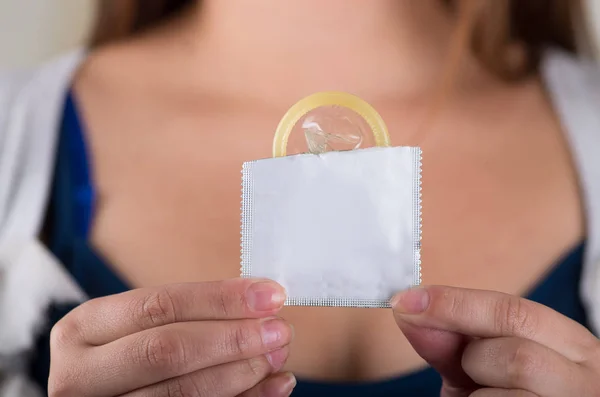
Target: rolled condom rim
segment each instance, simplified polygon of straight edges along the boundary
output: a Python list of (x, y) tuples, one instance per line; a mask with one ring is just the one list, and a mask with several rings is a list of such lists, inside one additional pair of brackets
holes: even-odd
[(370, 128), (375, 140), (375, 145), (379, 147), (390, 147), (391, 143), (387, 126), (380, 115), (370, 104), (358, 97), (349, 93), (333, 91), (328, 91), (310, 95), (300, 100), (289, 109), (280, 122), (275, 133), (273, 144), (273, 157), (283, 157), (287, 155), (287, 147), (288, 141), (293, 129), (300, 120), (304, 116), (311, 111), (324, 106), (335, 106), (344, 107), (353, 111), (363, 118)]

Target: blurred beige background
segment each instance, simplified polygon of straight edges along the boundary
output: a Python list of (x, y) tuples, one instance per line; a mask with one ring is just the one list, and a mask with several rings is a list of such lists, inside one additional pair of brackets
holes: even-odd
[[(85, 42), (90, 24), (93, 19), (95, 0), (0, 0), (0, 70), (14, 68), (27, 67), (38, 63), (58, 53), (80, 45)], [(589, 21), (599, 21), (591, 25), (597, 39), (595, 48), (600, 48), (597, 43), (600, 43), (600, 0), (586, 0), (588, 11), (586, 16)]]
[(0, 0), (0, 69), (27, 67), (33, 65), (67, 49), (76, 47), (84, 42), (87, 36), (88, 29), (93, 19), (95, 0)]

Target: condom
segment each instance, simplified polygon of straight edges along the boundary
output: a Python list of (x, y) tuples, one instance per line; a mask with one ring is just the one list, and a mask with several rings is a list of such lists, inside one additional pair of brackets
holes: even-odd
[(284, 115), (275, 132), (273, 143), (273, 158), (244, 162), (242, 170), (241, 225), (241, 277), (247, 278), (271, 279), (281, 284), (287, 291), (286, 305), (376, 308), (390, 307), (390, 299), (398, 292), (421, 283), (421, 149), (417, 147), (392, 147), (387, 127), (378, 112), (369, 104), (356, 96), (339, 92), (322, 92), (301, 99)]
[(372, 146), (387, 147), (391, 146), (388, 130), (383, 120), (377, 111), (368, 103), (356, 96), (342, 92), (323, 92), (308, 96), (293, 105), (283, 117), (276, 130), (273, 145), (273, 157), (279, 157), (286, 156), (290, 137), (295, 133), (303, 132), (308, 153), (319, 154), (330, 151), (353, 150)]

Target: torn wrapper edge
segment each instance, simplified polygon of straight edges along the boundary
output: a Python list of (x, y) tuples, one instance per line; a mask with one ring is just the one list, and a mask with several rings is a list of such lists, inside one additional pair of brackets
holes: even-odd
[(251, 161), (243, 164), (242, 175), (242, 196), (241, 219), (241, 278), (248, 278), (252, 277), (252, 245), (253, 223), (253, 214), (252, 214), (254, 207), (253, 203), (254, 199), (254, 187), (252, 177), (251, 179), (252, 168), (256, 161)]

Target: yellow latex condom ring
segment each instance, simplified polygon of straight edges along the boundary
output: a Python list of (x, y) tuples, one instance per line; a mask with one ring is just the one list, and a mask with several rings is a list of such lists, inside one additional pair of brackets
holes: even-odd
[(373, 134), (375, 141), (375, 145), (381, 147), (387, 147), (391, 146), (388, 130), (383, 120), (377, 111), (369, 104), (356, 96), (342, 92), (322, 92), (308, 96), (301, 100), (291, 107), (281, 120), (274, 136), (273, 149), (273, 157), (281, 157), (286, 156), (287, 146), (290, 134), (299, 120), (309, 112), (315, 109), (325, 106), (338, 106), (347, 108), (353, 111), (362, 117), (369, 126)]

